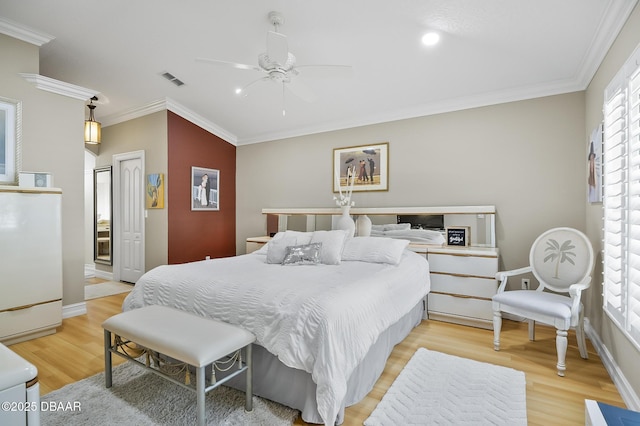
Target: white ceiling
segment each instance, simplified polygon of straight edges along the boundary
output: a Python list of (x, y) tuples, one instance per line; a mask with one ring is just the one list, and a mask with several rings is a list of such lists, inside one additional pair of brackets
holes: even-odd
[[(15, 36), (23, 27), (55, 38), (40, 48), (40, 74), (100, 92), (95, 117), (106, 126), (143, 113), (160, 103), (191, 117), (199, 124), (237, 145), (388, 121), (585, 89), (637, 0), (306, 0), (195, 0), (183, 1), (151, 0), (0, 0), (0, 31)], [(348, 79), (321, 79), (303, 72), (297, 77), (317, 95), (316, 102), (306, 103), (287, 91), (284, 98), (287, 114), (282, 116), (283, 98), (281, 85), (269, 82), (257, 84), (246, 98), (235, 94), (234, 90), (262, 76), (257, 72), (196, 62), (196, 56), (255, 65), (259, 54), (265, 50), (267, 31), (273, 29), (266, 16), (273, 10), (283, 13), (286, 22), (278, 29), (288, 37), (289, 50), (295, 54), (298, 64), (345, 64), (353, 66), (354, 76)], [(441, 33), (441, 42), (431, 49), (420, 44), (421, 35), (431, 29)], [(160, 76), (167, 71), (186, 83), (178, 88)]]

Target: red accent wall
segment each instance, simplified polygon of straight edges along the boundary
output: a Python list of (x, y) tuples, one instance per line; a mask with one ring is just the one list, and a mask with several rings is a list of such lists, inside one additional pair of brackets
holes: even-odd
[[(174, 264), (200, 260), (204, 260), (207, 255), (213, 258), (233, 256), (236, 254), (236, 147), (196, 125), (167, 110), (168, 144), (167, 203), (168, 209), (168, 264)], [(215, 169), (220, 171), (219, 211), (191, 211), (191, 166)]]

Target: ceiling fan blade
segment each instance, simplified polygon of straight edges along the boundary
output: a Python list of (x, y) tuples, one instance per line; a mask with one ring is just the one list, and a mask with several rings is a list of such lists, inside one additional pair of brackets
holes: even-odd
[(296, 96), (307, 102), (314, 102), (317, 100), (317, 96), (303, 83), (298, 79), (293, 79), (288, 83), (286, 83), (286, 87)]
[(254, 80), (243, 87), (236, 91), (237, 94), (243, 96), (243, 97), (247, 97), (249, 93), (249, 89), (255, 84), (261, 81), (267, 81), (271, 79), (267, 76)]
[(238, 69), (253, 70), (263, 72), (263, 70), (259, 67), (254, 65), (250, 65), (231, 62), (225, 61), (206, 58), (196, 58), (195, 60), (199, 62), (212, 63), (210, 64), (228, 66)]
[(352, 78), (354, 74), (353, 67), (348, 65), (296, 65), (296, 69), (300, 71), (300, 74), (305, 77), (318, 78)]
[(267, 36), (267, 54), (270, 60), (271, 61), (276, 63), (281, 66), (284, 66), (287, 62), (289, 53), (288, 48), (287, 37), (283, 34), (272, 31), (268, 31)]

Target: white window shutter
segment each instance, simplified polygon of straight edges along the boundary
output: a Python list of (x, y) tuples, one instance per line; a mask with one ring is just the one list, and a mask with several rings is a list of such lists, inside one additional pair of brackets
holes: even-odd
[(611, 82), (605, 91), (604, 114), (604, 140), (603, 203), (604, 225), (603, 264), (604, 310), (629, 338), (636, 347), (640, 348), (640, 46)]

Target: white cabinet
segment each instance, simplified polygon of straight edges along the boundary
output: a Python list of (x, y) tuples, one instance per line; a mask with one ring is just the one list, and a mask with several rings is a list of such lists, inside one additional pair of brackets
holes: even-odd
[(495, 294), (498, 285), (495, 275), (498, 271), (498, 248), (444, 248), (429, 248), (427, 255), (430, 267), (431, 290), (427, 298), (427, 304), (428, 318), (491, 329), (493, 328), (492, 319), (491, 297)]
[(62, 324), (62, 267), (61, 190), (51, 188), (33, 188), (1, 186), (0, 194), (0, 295), (0, 341), (9, 344), (55, 332), (55, 327)]
[(263, 236), (259, 237), (251, 237), (246, 239), (246, 253), (248, 254), (253, 252), (263, 247), (270, 239), (270, 237), (266, 236)]
[(22, 358), (5, 346), (0, 343), (0, 401), (3, 405), (0, 415), (0, 425), (17, 425), (37, 426), (40, 422), (40, 408), (39, 385), (37, 377), (38, 372), (36, 367)]

